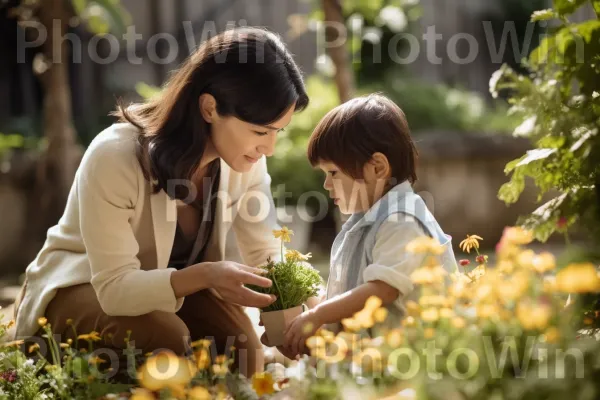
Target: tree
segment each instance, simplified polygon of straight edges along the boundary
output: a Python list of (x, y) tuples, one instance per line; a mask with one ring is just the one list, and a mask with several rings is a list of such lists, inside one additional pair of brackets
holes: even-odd
[(71, 93), (68, 76), (68, 62), (70, 50), (67, 41), (59, 40), (66, 34), (76, 17), (94, 34), (105, 34), (111, 31), (118, 33), (123, 33), (130, 17), (120, 4), (119, 0), (26, 0), (13, 7), (11, 11), (27, 34), (31, 34), (32, 27), (45, 30), (47, 36), (33, 62), (34, 73), (38, 76), (43, 90), (43, 134), (46, 144), (36, 164), (33, 191), (28, 198), (28, 221), (24, 239), (25, 247), (21, 255), (25, 263), (38, 251), (47, 229), (58, 221), (63, 212), (82, 152), (81, 148), (77, 143), (77, 134), (73, 124), (71, 101)]

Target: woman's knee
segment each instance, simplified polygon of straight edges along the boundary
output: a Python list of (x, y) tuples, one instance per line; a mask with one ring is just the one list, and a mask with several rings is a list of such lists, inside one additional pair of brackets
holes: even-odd
[(184, 322), (175, 314), (161, 311), (155, 311), (144, 315), (132, 317), (109, 317), (109, 321), (106, 324), (105, 333), (111, 337), (112, 345), (118, 347), (122, 347), (126, 345), (126, 341), (129, 341), (130, 346), (140, 350), (144, 353), (153, 352), (162, 349), (168, 349), (179, 355), (186, 354), (190, 348), (190, 333), (188, 328)]

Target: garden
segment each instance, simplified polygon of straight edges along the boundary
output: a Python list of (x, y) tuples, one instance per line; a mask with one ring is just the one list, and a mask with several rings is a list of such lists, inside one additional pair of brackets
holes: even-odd
[[(381, 90), (405, 110), (418, 142), (419, 131), (441, 129), (465, 132), (497, 133), (529, 141), (529, 149), (505, 165), (506, 181), (495, 194), (506, 205), (515, 204), (531, 186), (535, 188), (537, 207), (504, 229), (498, 241), (462, 226), (469, 234), (456, 239), (458, 270), (449, 274), (441, 265), (442, 247), (428, 236), (411, 241), (405, 251), (423, 256), (423, 264), (410, 275), (419, 297), (406, 302), (406, 316), (400, 321), (394, 320), (378, 296), (369, 297), (361, 311), (342, 321), (341, 331), (321, 328), (306, 341), (307, 353), (296, 359), (271, 360), (263, 371), (247, 377), (234, 368), (235, 360), (218, 351), (210, 339), (193, 342), (186, 358), (167, 351), (142, 355), (126, 337), (124, 353), (115, 357), (101, 347), (100, 332), (80, 332), (72, 325), (74, 340), (60, 341), (45, 317), (37, 321), (44, 334), (42, 343), (7, 338), (14, 323), (8, 315), (0, 330), (0, 400), (77, 399), (355, 399), (433, 400), (438, 399), (600, 399), (600, 138), (600, 0), (553, 0), (551, 8), (531, 10), (531, 24), (545, 23), (548, 30), (525, 59), (503, 64), (489, 79), (490, 102), (468, 90), (412, 79), (407, 71), (391, 67), (382, 70), (362, 62), (352, 74), (356, 79), (353, 95)], [(305, 79), (311, 103), (306, 111), (297, 115), (278, 140), (275, 155), (268, 160), (276, 203), (297, 205), (302, 193), (322, 189), (322, 178), (307, 162), (305, 153), (309, 135), (318, 120), (342, 101), (345, 90), (335, 78), (324, 70)], [(277, 295), (278, 301), (260, 311), (269, 343), (279, 345), (288, 320), (301, 312), (308, 299), (318, 295), (326, 281), (313, 266), (309, 243), (293, 248), (294, 230), (284, 226), (272, 234), (281, 242), (281, 261), (268, 260), (263, 274), (274, 282), (271, 288), (252, 287), (258, 291)], [(8, 163), (24, 151), (41, 151), (52, 137), (38, 139), (18, 134), (0, 135), (0, 156)], [(349, 20), (359, 9), (367, 25), (376, 25), (376, 11), (387, 2), (348, 2), (344, 14)], [(591, 7), (595, 17), (578, 23), (570, 18), (582, 7)], [(548, 241), (561, 244), (565, 250), (558, 256), (543, 248)], [(141, 96), (150, 98), (156, 88), (141, 83), (137, 88)], [(401, 0), (399, 7), (410, 17), (414, 2)], [(467, 197), (476, 196), (476, 184), (462, 194)], [(291, 197), (276, 188), (284, 182)], [(393, 31), (384, 26), (381, 39)], [(319, 11), (312, 18), (325, 18)], [(368, 40), (358, 44), (369, 47)]]

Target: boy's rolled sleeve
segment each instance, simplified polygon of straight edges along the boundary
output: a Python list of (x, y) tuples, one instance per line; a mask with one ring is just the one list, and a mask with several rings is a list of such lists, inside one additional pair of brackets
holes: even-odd
[(401, 216), (391, 215), (380, 227), (376, 235), (375, 245), (373, 249), (373, 263), (367, 266), (363, 273), (363, 280), (367, 282), (380, 280), (397, 289), (400, 293), (398, 298), (392, 303), (403, 311), (405, 298), (413, 289), (413, 283), (409, 275), (423, 263), (424, 254), (415, 254), (406, 252), (405, 247), (409, 242), (418, 237), (427, 235), (422, 227), (413, 217), (402, 214)]

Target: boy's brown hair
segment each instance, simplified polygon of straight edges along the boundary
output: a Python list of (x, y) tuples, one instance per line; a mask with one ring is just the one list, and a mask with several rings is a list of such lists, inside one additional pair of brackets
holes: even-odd
[(317, 126), (309, 139), (308, 148), (308, 157), (312, 166), (316, 167), (321, 162), (331, 162), (340, 168), (342, 172), (354, 179), (362, 179), (364, 166), (377, 151), (386, 156), (392, 169), (392, 177), (399, 183), (407, 180), (413, 184), (417, 179), (416, 170), (417, 150), (411, 137), (409, 127), (404, 112), (391, 100), (380, 94), (372, 94), (350, 100), (327, 113)]

